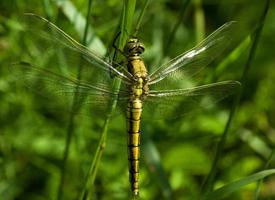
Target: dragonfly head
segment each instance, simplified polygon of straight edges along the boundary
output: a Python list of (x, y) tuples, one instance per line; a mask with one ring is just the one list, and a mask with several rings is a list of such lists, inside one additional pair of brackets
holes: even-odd
[(144, 43), (141, 43), (138, 39), (133, 37), (134, 38), (129, 38), (124, 48), (124, 53), (125, 51), (126, 55), (130, 57), (131, 56), (138, 56), (144, 52), (145, 48), (143, 44)]

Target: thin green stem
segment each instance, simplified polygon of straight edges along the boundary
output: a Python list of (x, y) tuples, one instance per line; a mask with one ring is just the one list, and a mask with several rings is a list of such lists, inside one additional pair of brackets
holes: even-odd
[[(109, 124), (110, 122), (111, 116), (116, 107), (117, 101), (116, 99), (113, 99), (112, 104), (110, 108), (108, 113), (109, 113), (105, 120), (102, 133), (97, 147), (96, 152), (88, 173), (86, 184), (82, 193), (81, 198), (82, 199), (90, 200), (91, 198), (93, 186), (94, 184), (100, 163), (106, 144), (107, 135), (108, 131)], [(115, 90), (120, 88), (120, 81), (119, 79), (115, 79), (113, 83), (113, 89)]]
[[(257, 184), (254, 196), (254, 200), (258, 200), (259, 198), (260, 193), (261, 185), (263, 181), (263, 179), (262, 179), (258, 181)], [(268, 169), (271, 162), (275, 154), (275, 148), (273, 148), (271, 154), (270, 154), (268, 159), (267, 160), (267, 161), (263, 170), (264, 170)]]
[(205, 21), (204, 12), (201, 5), (201, 0), (194, 0), (195, 13), (194, 18), (195, 18), (196, 34), (196, 43), (198, 43), (202, 40), (204, 39), (205, 35)]
[[(56, 199), (61, 200), (63, 196), (63, 187), (65, 179), (67, 163), (69, 155), (69, 152), (74, 131), (75, 127), (74, 120), (75, 122), (75, 112), (76, 114), (79, 108), (80, 108), (78, 103), (79, 97), (78, 99), (79, 90), (78, 86), (76, 86), (73, 98), (73, 100), (69, 117), (68, 125), (67, 129), (65, 145), (65, 149), (63, 155), (61, 170), (61, 176), (58, 191), (58, 195)], [(86, 43), (87, 36), (88, 30), (88, 19), (86, 22), (83, 39), (83, 41), (82, 41), (85, 46)], [(82, 67), (82, 58), (80, 58), (80, 62), (78, 66), (78, 72), (77, 77), (80, 81), (81, 77)], [(89, 0), (88, 5), (87, 20), (90, 16), (92, 0)]]
[(46, 19), (47, 18), (51, 19), (53, 15), (53, 11), (51, 5), (50, 6), (50, 1), (48, 0), (43, 0), (43, 8), (46, 15)]
[(245, 85), (246, 85), (247, 75), (251, 67), (252, 62), (255, 55), (255, 54), (260, 36), (265, 20), (268, 10), (270, 2), (270, 0), (267, 0), (266, 3), (263, 13), (259, 20), (259, 25), (256, 30), (254, 34), (254, 38), (249, 54), (247, 61), (242, 74), (241, 80), (242, 86), (239, 92), (238, 92), (233, 105), (230, 111), (229, 117), (220, 141), (219, 142), (217, 146), (216, 154), (209, 174), (202, 188), (202, 193), (204, 196), (212, 191), (214, 183), (218, 168), (218, 163), (220, 159), (222, 154), (223, 148), (225, 145), (227, 137), (228, 137), (229, 129), (232, 123), (233, 118), (240, 101)]
[(87, 41), (88, 33), (89, 24), (88, 21), (89, 23), (89, 18), (91, 14), (91, 12), (92, 0), (89, 0), (88, 5), (88, 9), (86, 17), (86, 22), (85, 26), (84, 33), (82, 41), (82, 43), (84, 46), (87, 45)]
[[(85, 186), (83, 188), (82, 195), (81, 193), (80, 199), (82, 200), (87, 199), (85, 200), (91, 199), (94, 184), (100, 163), (106, 144), (106, 142), (108, 130), (109, 125), (112, 114), (115, 109), (117, 103), (117, 99), (113, 99), (108, 112), (109, 113), (106, 117), (103, 127), (103, 128), (96, 151), (87, 175), (86, 178)], [(121, 21), (121, 32), (118, 44), (118, 48), (122, 49), (124, 46), (129, 36), (129, 33), (131, 29), (132, 24), (132, 20), (134, 13), (136, 2), (137, 1), (131, 0), (124, 0)], [(120, 79), (115, 78), (112, 84), (113, 91), (119, 91), (121, 83)]]
[(168, 37), (167, 41), (165, 45), (164, 52), (163, 52), (165, 56), (168, 52), (169, 52), (170, 48), (176, 33), (181, 24), (184, 17), (184, 15), (191, 0), (186, 0), (182, 5), (177, 19), (178, 19), (174, 26), (173, 27), (171, 32)]
[(144, 16), (145, 11), (147, 8), (149, 4), (149, 0), (147, 0), (143, 7), (141, 12), (137, 21), (137, 26), (136, 24), (135, 30), (133, 36), (136, 37), (140, 28), (142, 20)]

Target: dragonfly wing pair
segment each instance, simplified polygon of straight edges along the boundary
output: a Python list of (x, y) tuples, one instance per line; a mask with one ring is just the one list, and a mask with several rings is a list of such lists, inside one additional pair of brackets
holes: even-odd
[[(100, 57), (76, 41), (55, 25), (47, 20), (34, 14), (27, 14), (25, 17), (27, 26), (25, 31), (34, 42), (35, 48), (31, 47), (30, 58), (25, 62), (21, 62), (12, 66), (12, 70), (16, 77), (21, 77), (27, 85), (33, 88), (43, 95), (49, 96), (49, 92), (54, 93), (62, 99), (67, 98), (72, 98), (76, 87), (78, 87), (78, 95), (86, 97), (80, 104), (90, 103), (92, 104), (105, 105), (101, 107), (104, 109), (111, 99), (116, 98), (120, 101), (120, 105), (125, 104), (130, 95), (127, 87), (133, 82), (133, 77), (125, 68), (121, 67), (117, 69)], [(191, 77), (198, 73), (223, 51), (227, 47), (230, 42), (235, 22), (229, 22), (218, 29), (198, 45), (192, 49), (176, 57), (158, 68), (148, 76), (149, 93), (144, 102), (144, 111), (148, 110), (156, 112), (157, 119), (167, 112), (172, 112), (178, 102), (186, 103), (186, 109), (182, 110), (181, 116), (189, 111), (190, 105), (195, 105), (205, 96), (211, 96), (214, 101), (218, 101), (234, 93), (240, 84), (235, 81), (226, 81), (192, 88), (182, 89), (179, 83), (185, 78)], [(111, 86), (110, 71), (122, 80), (123, 85), (120, 92), (113, 92)], [(81, 80), (79, 80), (77, 67), (81, 64)], [(172, 85), (169, 83), (173, 83), (178, 89), (173, 90), (165, 88)], [(43, 82), (41, 88), (37, 88), (37, 82)]]
[[(217, 102), (237, 92), (240, 87), (240, 83), (236, 81), (224, 81), (200, 86), (194, 87), (187, 87), (186, 89), (182, 89), (182, 84), (184, 80), (191, 80), (189, 79), (201, 71), (227, 48), (233, 40), (232, 36), (235, 34), (236, 28), (236, 22), (232, 21), (223, 25), (195, 47), (164, 64), (151, 73), (148, 78), (150, 89), (146, 102), (144, 102), (144, 111), (149, 110), (151, 114), (150, 118), (158, 119), (165, 117), (177, 117), (182, 116), (197, 108), (207, 106), (207, 105), (200, 104), (203, 98), (208, 97), (211, 99), (212, 103)], [(180, 103), (182, 106), (180, 111), (176, 111)], [(171, 85), (179, 89), (170, 89)], [(152, 110), (154, 110), (154, 115), (152, 115)]]

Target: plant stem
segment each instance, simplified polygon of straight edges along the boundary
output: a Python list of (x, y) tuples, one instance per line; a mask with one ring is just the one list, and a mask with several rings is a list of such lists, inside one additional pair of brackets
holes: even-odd
[[(261, 185), (263, 181), (263, 179), (262, 179), (258, 181), (257, 184), (254, 196), (254, 200), (258, 200), (259, 198), (260, 193)], [(264, 170), (267, 170), (275, 154), (275, 148), (273, 148), (271, 154), (269, 156), (269, 158), (268, 158), (264, 168)]]
[(194, 0), (195, 12), (194, 19), (195, 17), (196, 34), (196, 43), (198, 43), (204, 39), (205, 35), (205, 21), (204, 12), (201, 5), (201, 0)]
[[(58, 191), (58, 195), (56, 199), (61, 200), (63, 195), (63, 187), (65, 179), (67, 165), (71, 143), (71, 142), (75, 127), (75, 122), (74, 124), (75, 118), (75, 113), (80, 109), (79, 102), (78, 93), (79, 95), (79, 90), (78, 86), (76, 86), (73, 98), (70, 115), (69, 114), (69, 119), (66, 136), (65, 147), (65, 148), (62, 161), (61, 170), (61, 176)], [(87, 36), (88, 30), (88, 19), (90, 15), (91, 9), (92, 0), (88, 0), (88, 10), (87, 14), (85, 27), (83, 39), (82, 42), (84, 46), (86, 43)], [(78, 70), (77, 79), (79, 80), (81, 79), (82, 65), (82, 58), (80, 58), (80, 62), (78, 66)]]
[(270, 0), (267, 0), (266, 3), (263, 13), (259, 20), (259, 25), (256, 30), (254, 34), (254, 38), (249, 54), (245, 67), (244, 67), (241, 79), (242, 86), (235, 99), (234, 98), (234, 103), (230, 111), (229, 117), (227, 122), (223, 133), (221, 139), (218, 144), (214, 160), (209, 174), (205, 181), (205, 182), (202, 188), (202, 192), (203, 196), (207, 195), (209, 193), (213, 190), (213, 187), (218, 168), (218, 163), (220, 159), (222, 154), (223, 148), (225, 146), (226, 140), (228, 136), (229, 129), (232, 123), (233, 118), (240, 101), (244, 88), (246, 85), (248, 71), (250, 70), (253, 59), (254, 58), (258, 43), (260, 36), (265, 20), (268, 10), (270, 2)]
[(181, 24), (184, 17), (184, 15), (189, 4), (191, 0), (186, 0), (182, 5), (180, 10), (179, 15), (177, 19), (178, 19), (174, 26), (173, 27), (171, 33), (170, 33), (166, 43), (165, 46), (163, 53), (165, 55), (167, 55), (169, 51), (174, 38), (177, 31), (180, 25)]
[[(102, 132), (97, 147), (96, 152), (90, 166), (88, 173), (86, 177), (85, 185), (80, 196), (81, 200), (87, 199), (85, 200), (91, 199), (92, 192), (95, 180), (101, 159), (106, 145), (106, 141), (110, 119), (112, 114), (115, 109), (117, 102), (117, 100), (118, 99), (114, 98), (109, 108), (108, 115), (107, 115), (104, 123)], [(132, 0), (124, 0), (121, 21), (121, 32), (118, 44), (118, 48), (122, 49), (124, 46), (129, 36), (129, 32), (130, 32), (132, 24), (132, 20), (135, 8), (136, 1)], [(115, 78), (113, 82), (112, 87), (113, 91), (116, 93), (119, 91), (121, 83), (120, 79)]]
[(143, 7), (141, 12), (137, 21), (137, 26), (136, 24), (135, 30), (133, 36), (136, 37), (140, 28), (141, 23), (144, 16), (145, 10), (147, 9), (149, 2), (149, 0), (146, 0), (146, 2)]

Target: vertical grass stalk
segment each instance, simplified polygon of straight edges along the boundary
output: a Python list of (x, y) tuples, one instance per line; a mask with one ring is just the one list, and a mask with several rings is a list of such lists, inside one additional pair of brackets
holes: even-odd
[(215, 179), (218, 169), (218, 163), (220, 159), (222, 154), (223, 148), (225, 146), (226, 140), (228, 136), (229, 129), (232, 123), (233, 118), (240, 101), (243, 91), (246, 85), (247, 77), (249, 71), (255, 54), (260, 36), (270, 4), (270, 0), (267, 0), (262, 15), (259, 20), (258, 24), (259, 24), (253, 35), (254, 37), (249, 54), (246, 64), (244, 67), (240, 82), (242, 83), (242, 86), (235, 99), (232, 107), (230, 111), (229, 117), (224, 130), (221, 138), (217, 146), (216, 152), (212, 165), (210, 172), (205, 181), (205, 182), (202, 187), (202, 193), (204, 196), (210, 193), (213, 189), (213, 187)]
[(195, 22), (196, 38), (196, 43), (198, 43), (204, 39), (205, 35), (205, 21), (204, 12), (201, 5), (201, 0), (194, 0), (195, 13), (194, 18)]
[(191, 0), (186, 0), (182, 5), (178, 16), (177, 21), (174, 25), (170, 34), (169, 35), (163, 51), (163, 54), (166, 55), (169, 51), (174, 38), (175, 38), (175, 35), (180, 25), (181, 24), (184, 17), (184, 15)]
[[(108, 114), (104, 122), (103, 128), (95, 154), (88, 172), (86, 178), (85, 185), (83, 188), (80, 198), (81, 200), (88, 199), (86, 200), (91, 199), (94, 183), (105, 146), (106, 146), (106, 141), (108, 129), (111, 117), (112, 114), (115, 108), (117, 103), (117, 99), (113, 99), (113, 100), (109, 108)], [(123, 49), (124, 46), (129, 36), (130, 30), (131, 32), (132, 21), (135, 9), (136, 1), (134, 0), (124, 0), (123, 5), (121, 21), (121, 27), (120, 33), (121, 33), (119, 38), (118, 47), (119, 49)], [(119, 91), (121, 82), (120, 79), (115, 78), (112, 84), (112, 88), (114, 92)]]
[(144, 16), (145, 11), (147, 8), (149, 4), (149, 0), (145, 0), (147, 1), (145, 2), (140, 14), (138, 19), (137, 22), (134, 32), (133, 36), (136, 37), (140, 28), (142, 20)]
[[(254, 200), (258, 200), (259, 198), (260, 193), (261, 185), (263, 181), (263, 179), (262, 179), (258, 181), (257, 184), (254, 196)], [(267, 160), (267, 161), (263, 170), (269, 169), (268, 168), (275, 154), (275, 148), (273, 148), (271, 154), (270, 154), (268, 159)]]
[[(66, 170), (69, 153), (71, 142), (75, 127), (75, 122), (74, 124), (75, 118), (75, 113), (80, 109), (79, 102), (79, 90), (78, 86), (76, 86), (73, 98), (70, 115), (69, 114), (69, 119), (67, 129), (65, 145), (65, 148), (62, 161), (61, 172), (61, 176), (58, 190), (57, 199), (61, 200), (63, 195), (63, 187), (65, 179), (66, 174)], [(92, 0), (88, 0), (88, 10), (86, 18), (86, 22), (85, 26), (84, 35), (82, 40), (82, 44), (85, 45), (86, 44), (88, 29), (88, 21), (90, 14), (91, 10)], [(77, 79), (79, 80), (81, 79), (82, 65), (82, 58), (80, 58), (80, 62), (78, 66), (78, 70)]]

